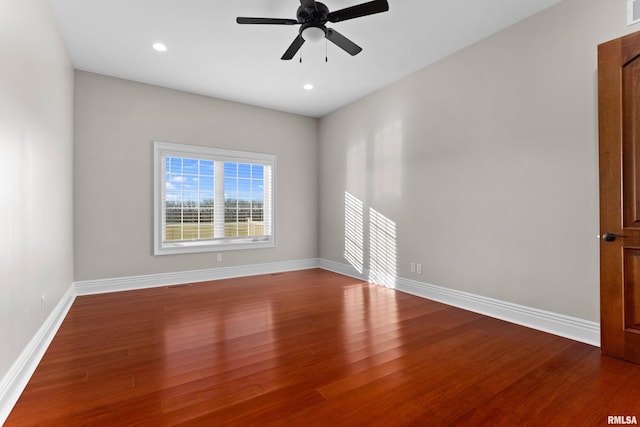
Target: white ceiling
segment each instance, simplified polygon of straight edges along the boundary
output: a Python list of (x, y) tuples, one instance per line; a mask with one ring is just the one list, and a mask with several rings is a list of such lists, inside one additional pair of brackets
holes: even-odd
[[(295, 18), (299, 0), (50, 0), (75, 68), (98, 73), (313, 117), (320, 117), (554, 4), (561, 0), (389, 0), (390, 11), (329, 25), (362, 47), (363, 51), (355, 57), (350, 56), (331, 43), (305, 44), (301, 50), (303, 60), (283, 61), (279, 58), (297, 35), (298, 26), (255, 25), (237, 25), (236, 16)], [(324, 0), (331, 11), (365, 2), (360, 0)], [(168, 46), (168, 52), (158, 54), (150, 45), (159, 40)], [(315, 87), (311, 92), (303, 89), (304, 83), (312, 83)], [(325, 49), (329, 51), (325, 63)]]

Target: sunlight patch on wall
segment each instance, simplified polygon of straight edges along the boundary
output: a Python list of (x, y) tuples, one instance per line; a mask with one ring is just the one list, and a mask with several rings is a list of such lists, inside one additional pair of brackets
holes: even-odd
[(385, 127), (374, 135), (373, 154), (373, 186), (375, 198), (391, 198), (395, 200), (399, 199), (402, 195), (402, 171), (403, 137), (402, 126), (400, 122), (396, 122)]
[(371, 207), (369, 210), (370, 232), (370, 276), (369, 280), (373, 283), (393, 288), (396, 286), (397, 261), (396, 240), (396, 224), (392, 221)]
[(348, 192), (345, 192), (345, 248), (344, 257), (359, 273), (363, 273), (364, 265), (364, 236), (363, 213), (363, 202)]
[(363, 139), (349, 144), (347, 151), (346, 175), (347, 185), (347, 190), (354, 194), (362, 195), (366, 194), (366, 173), (367, 151), (366, 140)]

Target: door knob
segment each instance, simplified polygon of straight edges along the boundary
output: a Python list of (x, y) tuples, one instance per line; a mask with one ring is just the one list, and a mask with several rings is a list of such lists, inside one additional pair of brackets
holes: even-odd
[(617, 236), (613, 233), (606, 233), (602, 236), (603, 238), (603, 240), (607, 242), (611, 242), (615, 241), (615, 240)]

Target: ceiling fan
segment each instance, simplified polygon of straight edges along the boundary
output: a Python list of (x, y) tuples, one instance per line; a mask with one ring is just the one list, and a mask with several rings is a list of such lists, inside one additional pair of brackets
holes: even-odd
[(282, 56), (282, 60), (291, 60), (306, 41), (316, 41), (325, 38), (353, 56), (361, 52), (362, 48), (332, 28), (327, 28), (325, 24), (329, 21), (333, 23), (388, 11), (389, 7), (387, 0), (376, 0), (331, 12), (325, 4), (311, 0), (300, 0), (300, 5), (297, 10), (297, 19), (266, 18), (238, 17), (236, 20), (238, 24), (260, 24), (283, 25), (301, 25), (298, 36), (294, 40)]

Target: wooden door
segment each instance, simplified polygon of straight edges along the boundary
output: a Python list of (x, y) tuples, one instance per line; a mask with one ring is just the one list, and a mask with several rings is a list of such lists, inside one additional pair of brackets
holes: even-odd
[(598, 47), (599, 120), (600, 156), (600, 259), (601, 280), (600, 285), (601, 307), (601, 349), (604, 354), (640, 363), (640, 32), (639, 32), (603, 44)]

